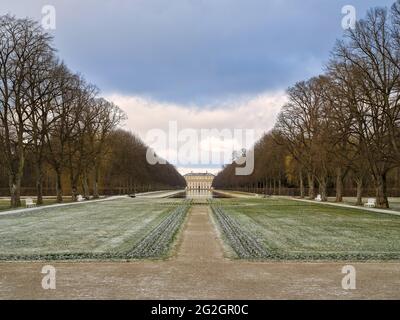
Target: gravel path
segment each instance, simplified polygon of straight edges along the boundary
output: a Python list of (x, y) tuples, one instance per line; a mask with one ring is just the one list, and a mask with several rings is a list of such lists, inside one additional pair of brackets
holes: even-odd
[(210, 218), (210, 209), (206, 206), (193, 206), (183, 231), (179, 236), (176, 254), (168, 261), (111, 262), (51, 263), (57, 269), (57, 290), (42, 290), (41, 285), (42, 275), (40, 271), (45, 263), (0, 263), (0, 298), (29, 299), (168, 299), (349, 299), (400, 299), (400, 263), (354, 263), (357, 273), (357, 289), (352, 291), (343, 290), (341, 286), (343, 275), (341, 271), (345, 263), (321, 263), (279, 262), (261, 263), (230, 260), (224, 257), (221, 241)]

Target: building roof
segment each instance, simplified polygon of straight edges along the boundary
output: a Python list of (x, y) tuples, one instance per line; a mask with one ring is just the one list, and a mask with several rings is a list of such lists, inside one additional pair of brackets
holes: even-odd
[(210, 176), (214, 177), (216, 176), (210, 173), (187, 173), (189, 174), (185, 174), (184, 177), (197, 176)]

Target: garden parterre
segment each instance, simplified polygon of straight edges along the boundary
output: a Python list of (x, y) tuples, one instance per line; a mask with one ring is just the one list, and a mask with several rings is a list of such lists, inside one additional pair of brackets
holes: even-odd
[(400, 217), (391, 215), (376, 213), (354, 209), (334, 207), (310, 203), (301, 203), (287, 199), (270, 198), (272, 199), (227, 199), (213, 200), (211, 204), (218, 226), (222, 233), (224, 239), (233, 250), (238, 258), (261, 260), (267, 259), (286, 260), (400, 260)]
[[(8, 215), (0, 217), (0, 260), (36, 260), (121, 259), (152, 258), (165, 258), (169, 252), (176, 233), (179, 229), (190, 206), (190, 202), (165, 199), (128, 199), (123, 199), (56, 208), (46, 207), (39, 211)], [(146, 255), (135, 247), (141, 248), (145, 246), (148, 250)]]

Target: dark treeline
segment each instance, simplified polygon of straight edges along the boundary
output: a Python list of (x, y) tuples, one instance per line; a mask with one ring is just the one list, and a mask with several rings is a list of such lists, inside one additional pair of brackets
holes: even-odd
[(116, 105), (100, 97), (98, 89), (86, 81), (81, 75), (72, 73), (56, 56), (51, 37), (35, 22), (28, 19), (17, 19), (8, 15), (0, 16), (0, 188), (6, 189), (11, 197), (11, 206), (16, 207), (21, 205), (21, 191), (32, 196), (32, 188), (37, 196), (37, 204), (43, 204), (43, 193), (56, 195), (58, 202), (62, 202), (64, 193), (68, 192), (76, 202), (78, 194), (82, 194), (88, 199), (91, 194), (95, 198), (99, 198), (100, 190), (115, 193), (186, 185), (184, 181), (172, 165), (150, 167), (145, 159), (146, 147), (136, 136), (117, 128), (126, 117)]
[(109, 136), (112, 142), (110, 155), (106, 164), (106, 168), (104, 176), (105, 193), (122, 193), (146, 191), (158, 190), (172, 188), (181, 188), (186, 186), (186, 181), (176, 170), (174, 166), (170, 164), (162, 164), (150, 165), (146, 159), (147, 147), (139, 138), (132, 134), (123, 130), (116, 130)]
[(389, 189), (398, 189), (391, 194), (398, 196), (400, 169), (400, 1), (397, 1), (390, 10), (383, 8), (370, 9), (366, 18), (357, 22), (355, 29), (349, 29), (345, 34), (345, 39), (337, 42), (324, 74), (305, 81), (298, 82), (287, 90), (289, 101), (282, 109), (273, 130), (262, 138), (255, 146), (255, 170), (252, 176), (245, 177), (235, 176), (234, 164), (226, 166), (216, 179), (214, 185), (218, 188), (265, 188), (278, 194), (282, 187), (296, 187), (300, 196), (314, 198), (317, 192), (321, 195), (322, 201), (327, 201), (329, 188), (334, 187), (337, 202), (341, 202), (345, 191), (351, 186), (355, 186), (358, 206), (362, 204), (362, 196), (369, 195), (371, 188), (375, 193), (377, 207), (388, 208)]

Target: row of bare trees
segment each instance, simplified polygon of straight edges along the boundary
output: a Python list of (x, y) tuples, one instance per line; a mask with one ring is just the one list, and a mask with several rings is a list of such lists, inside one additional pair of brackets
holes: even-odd
[(103, 166), (103, 188), (108, 189), (108, 192), (115, 193), (117, 189), (127, 190), (130, 192), (147, 191), (167, 189), (180, 189), (186, 186), (185, 180), (176, 170), (174, 166), (168, 163), (152, 165), (146, 160), (147, 146), (142, 142), (140, 138), (129, 132), (120, 129), (115, 131), (111, 134), (110, 139), (113, 143), (110, 147), (110, 154), (113, 157), (108, 157)]
[[(37, 204), (43, 204), (43, 183), (46, 168), (50, 167), (55, 177), (55, 191), (58, 203), (63, 201), (63, 180), (67, 177), (73, 201), (76, 201), (79, 188), (87, 198), (91, 189), (95, 199), (99, 197), (100, 168), (104, 167), (104, 163), (107, 153), (111, 152), (111, 137), (120, 123), (125, 119), (125, 114), (114, 104), (98, 96), (98, 89), (86, 81), (81, 75), (72, 73), (65, 65), (57, 59), (51, 44), (52, 38), (34, 21), (27, 19), (18, 19), (9, 15), (0, 16), (0, 165), (7, 174), (12, 207), (21, 206), (21, 186), (24, 174), (26, 179), (35, 176), (35, 185), (37, 192)], [(25, 172), (27, 157), (33, 172)]]
[[(327, 202), (327, 187), (333, 180), (336, 190), (336, 201), (341, 203), (343, 196), (343, 185), (345, 178), (351, 176), (357, 187), (357, 204), (361, 204), (363, 190), (369, 183), (375, 188), (377, 207), (388, 208), (387, 178), (389, 173), (400, 166), (400, 1), (397, 1), (390, 10), (383, 8), (374, 8), (369, 11), (366, 18), (357, 22), (356, 28), (347, 31), (344, 40), (338, 42), (333, 51), (325, 73), (317, 77), (297, 83), (287, 91), (289, 102), (283, 107), (273, 131), (260, 141), (275, 141), (274, 151), (265, 151), (269, 154), (280, 155), (283, 166), (291, 158), (291, 171), (294, 167), (302, 197), (304, 197), (304, 184), (308, 184), (308, 196), (313, 199), (317, 193), (313, 186), (318, 185), (322, 200)], [(286, 157), (282, 152), (278, 147), (285, 147)], [(286, 167), (286, 177), (291, 174)]]

